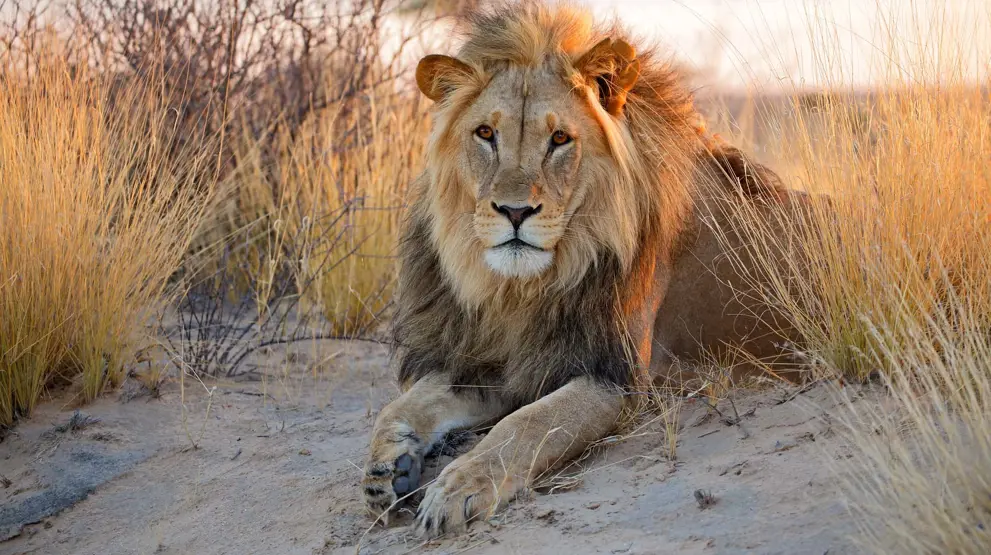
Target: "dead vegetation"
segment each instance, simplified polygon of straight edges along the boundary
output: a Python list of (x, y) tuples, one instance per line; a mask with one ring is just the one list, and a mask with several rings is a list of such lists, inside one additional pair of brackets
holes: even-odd
[[(0, 84), (4, 100), (0, 110), (0, 177), (4, 240), (0, 250), (0, 427), (29, 414), (40, 396), (54, 386), (76, 384), (84, 401), (119, 383), (147, 349), (163, 338), (167, 358), (186, 373), (234, 376), (246, 356), (258, 348), (323, 337), (362, 338), (380, 328), (389, 305), (395, 235), (405, 187), (418, 169), (423, 132), (423, 106), (399, 86), (403, 69), (398, 64), (406, 46), (424, 24), (442, 15), (432, 9), (406, 11), (399, 29), (385, 27), (397, 5), (379, 1), (295, 3), (72, 2), (11, 1), (0, 10)], [(160, 383), (162, 361), (156, 361), (153, 382)]]
[[(793, 265), (777, 272), (770, 258), (782, 239), (747, 214), (738, 214), (743, 231), (752, 235), (750, 254), (766, 262), (749, 276), (753, 283), (771, 278), (760, 294), (784, 310), (810, 343), (803, 354), (822, 376), (884, 383), (893, 402), (875, 406), (865, 414), (850, 402), (843, 424), (861, 454), (840, 470), (862, 533), (862, 548), (875, 553), (985, 553), (991, 546), (988, 532), (991, 447), (984, 432), (991, 396), (991, 257), (991, 173), (986, 162), (991, 153), (991, 112), (987, 84), (966, 81), (958, 68), (970, 56), (987, 57), (978, 44), (964, 39), (991, 22), (991, 13), (980, 13), (976, 21), (949, 21), (933, 15), (945, 41), (918, 35), (926, 26), (916, 20), (900, 25), (891, 20), (887, 44), (877, 46), (891, 53), (888, 75), (892, 88), (865, 92), (842, 90), (816, 96), (814, 111), (800, 98), (786, 116), (770, 123), (779, 129), (781, 141), (771, 145), (790, 180), (809, 192), (829, 194), (833, 201), (814, 205), (815, 224), (801, 247), (811, 261), (808, 279), (798, 279), (807, 270)], [(827, 47), (830, 42), (829, 29), (820, 29)]]

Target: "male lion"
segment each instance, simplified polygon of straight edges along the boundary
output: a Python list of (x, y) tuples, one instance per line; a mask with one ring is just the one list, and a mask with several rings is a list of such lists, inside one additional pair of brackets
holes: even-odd
[(630, 390), (655, 378), (683, 378), (676, 361), (697, 361), (708, 351), (732, 344), (759, 359), (779, 354), (778, 342), (789, 337), (766, 307), (748, 305), (726, 282), (733, 281), (733, 264), (724, 262), (728, 247), (712, 229), (729, 218), (709, 208), (715, 203), (752, 203), (765, 213), (791, 204), (798, 197), (780, 188), (770, 170), (749, 163), (741, 152), (706, 135), (679, 71), (614, 28), (596, 29), (587, 13), (574, 8), (523, 4), (475, 14), (457, 57), (433, 55), (421, 59), (416, 72), (417, 87), (435, 103), (426, 170), (414, 185), (414, 198), (403, 231), (394, 333), (402, 395), (382, 410), (374, 426), (362, 487), (368, 509), (380, 519), (420, 486), (423, 457), (451, 430), (496, 423), (476, 447), (450, 464), (426, 489), (414, 522), (418, 533), (432, 536), (461, 529), (472, 519), (500, 508), (546, 470), (575, 456), (614, 429)]

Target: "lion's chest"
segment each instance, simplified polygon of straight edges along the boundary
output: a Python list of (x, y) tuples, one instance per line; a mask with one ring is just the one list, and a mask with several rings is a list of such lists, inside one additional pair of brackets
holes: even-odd
[(466, 345), (481, 362), (503, 366), (512, 365), (513, 360), (526, 353), (525, 349), (532, 346), (533, 332), (532, 327), (536, 322), (533, 314), (525, 310), (502, 309), (498, 310), (489, 309), (479, 314), (470, 329), (463, 330), (470, 345)]

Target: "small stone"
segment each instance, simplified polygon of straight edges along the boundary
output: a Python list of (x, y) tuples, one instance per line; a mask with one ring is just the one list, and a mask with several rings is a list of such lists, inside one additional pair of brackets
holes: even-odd
[(797, 442), (793, 440), (785, 440), (784, 442), (780, 441), (776, 441), (772, 452), (776, 453), (780, 453), (794, 448), (798, 446)]
[(310, 450), (304, 448), (299, 451), (299, 454), (305, 456), (309, 456), (312, 454)]
[(543, 520), (548, 520), (553, 518), (555, 514), (555, 510), (552, 508), (547, 508), (542, 510), (535, 515), (535, 518)]

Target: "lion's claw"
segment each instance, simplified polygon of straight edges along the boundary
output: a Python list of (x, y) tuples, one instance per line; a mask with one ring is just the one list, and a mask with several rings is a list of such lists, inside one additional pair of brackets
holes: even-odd
[[(460, 465), (456, 460), (428, 487), (417, 511), (414, 524), (415, 531), (419, 536), (435, 537), (447, 532), (460, 532), (472, 521), (493, 512), (509, 500), (501, 496), (504, 491), (498, 491), (495, 485), (498, 481), (489, 476), (488, 470), (489, 466), (478, 461), (466, 461)], [(510, 485), (507, 481), (504, 485)]]

